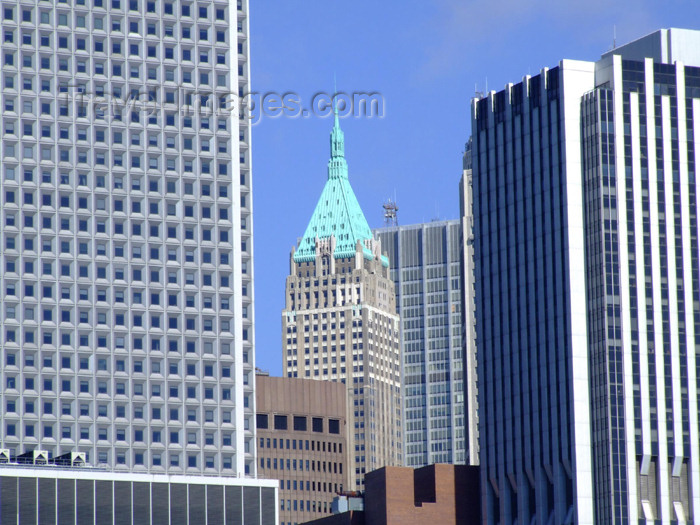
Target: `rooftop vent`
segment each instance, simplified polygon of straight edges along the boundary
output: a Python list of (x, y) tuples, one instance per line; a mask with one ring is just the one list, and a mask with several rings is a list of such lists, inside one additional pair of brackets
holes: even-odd
[(16, 457), (13, 461), (19, 464), (42, 465), (48, 464), (48, 452), (44, 450), (34, 450), (32, 451), (28, 451)]

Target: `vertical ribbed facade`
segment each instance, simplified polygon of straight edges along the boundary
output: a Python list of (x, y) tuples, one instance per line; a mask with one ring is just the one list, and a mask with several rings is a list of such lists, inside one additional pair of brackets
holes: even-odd
[(404, 425), (404, 465), (418, 467), (437, 463), (464, 464), (466, 460), (465, 419), (464, 361), (462, 349), (462, 301), (460, 223), (456, 220), (376, 229), (375, 234), (380, 240), (389, 260), (390, 276), (394, 283), (401, 324)]
[(58, 467), (5, 464), (0, 469), (0, 520), (4, 523), (31, 523), (45, 525), (116, 525), (166, 523), (218, 524), (227, 525), (278, 525), (277, 497), (278, 492), (276, 480), (255, 480), (218, 476), (170, 476), (163, 474), (147, 475), (122, 472), (106, 472), (98, 469), (82, 468), (67, 470)]
[(0, 446), (16, 454), (38, 448), (55, 455), (71, 451), (86, 451), (89, 463), (134, 471), (255, 474), (251, 206), (249, 124), (230, 108), (232, 96), (248, 92), (248, 1), (190, 2), (131, 0), (2, 1), (2, 114), (0, 173), (2, 212), (0, 227), (0, 320), (2, 420)]
[(696, 146), (700, 133), (700, 61), (696, 55), (700, 39), (698, 31), (662, 30), (608, 53), (597, 63), (562, 61), (559, 66), (473, 103), (474, 232), (482, 487), (486, 523), (591, 523), (602, 524), (695, 522), (700, 506), (698, 439), (698, 377), (697, 336), (700, 326)]
[(476, 331), (478, 364), (480, 464), (485, 523), (529, 522), (535, 516), (537, 523), (590, 523), (593, 504), (590, 474), (590, 426), (588, 422), (588, 371), (585, 316), (583, 225), (579, 130), (580, 96), (593, 86), (593, 64), (565, 61), (559, 66), (474, 102), (472, 161)]
[(628, 515), (631, 520), (667, 519), (691, 522), (698, 510), (699, 481), (692, 476), (698, 469), (697, 435), (698, 431), (696, 336), (700, 315), (697, 301), (700, 265), (697, 246), (697, 209), (695, 165), (696, 109), (700, 95), (700, 68), (681, 65), (629, 60), (617, 56), (606, 59), (608, 84), (587, 94), (582, 101), (586, 203), (588, 287), (590, 344), (595, 370), (592, 387), (594, 470), (608, 473), (608, 483), (596, 485), (597, 516), (599, 523), (622, 523)]

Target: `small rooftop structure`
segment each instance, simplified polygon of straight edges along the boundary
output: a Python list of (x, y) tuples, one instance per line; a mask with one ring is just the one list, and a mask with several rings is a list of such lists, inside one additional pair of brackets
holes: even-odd
[(69, 452), (52, 458), (48, 452), (44, 450), (37, 450), (27, 451), (16, 456), (12, 456), (9, 449), (0, 449), (0, 466), (11, 468), (36, 467), (44, 467), (48, 468), (57, 467), (83, 468), (97, 470), (106, 470), (99, 467), (91, 467), (87, 464), (85, 452)]
[(396, 202), (390, 199), (389, 199), (383, 204), (384, 216), (384, 220), (385, 226), (398, 226), (398, 212), (399, 208)]
[(364, 497), (362, 492), (347, 492), (345, 493), (339, 493), (333, 500), (331, 507), (332, 514), (338, 514), (353, 511), (364, 511)]
[(612, 55), (621, 55), (623, 59), (629, 60), (642, 61), (646, 58), (653, 58), (654, 62), (666, 64), (673, 64), (678, 61), (687, 66), (700, 67), (700, 31), (677, 28), (669, 28), (667, 29), (660, 29), (629, 43), (616, 47), (602, 55), (603, 59)]
[(16, 458), (11, 458), (11, 462), (19, 464), (40, 465), (45, 465), (49, 464), (49, 455), (47, 451), (43, 450), (34, 450), (32, 451), (28, 451), (15, 457)]
[(60, 466), (81, 467), (86, 466), (86, 454), (83, 452), (70, 452), (51, 459), (50, 463)]

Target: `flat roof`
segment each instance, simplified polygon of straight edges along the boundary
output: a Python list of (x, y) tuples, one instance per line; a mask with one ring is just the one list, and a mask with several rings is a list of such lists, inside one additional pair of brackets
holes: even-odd
[(164, 474), (113, 471), (79, 467), (44, 466), (6, 464), (0, 464), (0, 477), (11, 477), (54, 479), (72, 479), (110, 481), (122, 481), (141, 482), (216, 485), (269, 488), (278, 488), (279, 480), (229, 476), (204, 475)]

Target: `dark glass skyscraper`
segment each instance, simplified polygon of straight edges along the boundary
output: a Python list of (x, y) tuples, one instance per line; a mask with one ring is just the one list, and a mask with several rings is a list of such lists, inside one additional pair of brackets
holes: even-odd
[(700, 470), (698, 440), (698, 379), (700, 372), (700, 264), (698, 244), (697, 142), (700, 138), (700, 32), (672, 29), (659, 31), (605, 54), (597, 63), (563, 60), (559, 65), (473, 102), (473, 199), (477, 351), (479, 376), (480, 438), (484, 523), (577, 523), (596, 524), (692, 522), (700, 517)]

